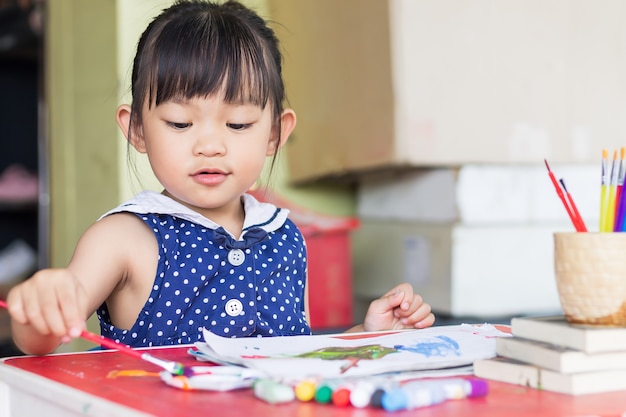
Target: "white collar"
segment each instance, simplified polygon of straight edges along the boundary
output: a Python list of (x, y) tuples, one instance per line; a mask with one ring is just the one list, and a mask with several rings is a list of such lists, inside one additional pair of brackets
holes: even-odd
[[(130, 212), (138, 214), (166, 214), (181, 218), (214, 230), (222, 226), (170, 198), (160, 193), (147, 190), (141, 192), (131, 199), (102, 215), (99, 220), (109, 215), (122, 212)], [(260, 202), (248, 194), (243, 194), (243, 199), (245, 215), (242, 237), (248, 229), (260, 228), (269, 233), (275, 231), (284, 224), (290, 211), (283, 208), (277, 208), (274, 204)]]

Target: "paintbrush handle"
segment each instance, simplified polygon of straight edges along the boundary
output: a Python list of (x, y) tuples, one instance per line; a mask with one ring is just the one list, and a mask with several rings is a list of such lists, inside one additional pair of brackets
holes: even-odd
[(164, 360), (153, 356), (146, 352), (138, 351), (131, 348), (106, 337), (83, 330), (81, 333), (81, 337), (88, 340), (106, 347), (120, 351), (120, 352), (148, 362), (158, 366), (173, 374), (178, 375), (183, 374), (184, 370), (183, 365), (176, 362)]
[(179, 375), (184, 374), (185, 370), (181, 363), (161, 359), (153, 356), (146, 352), (138, 351), (131, 348), (106, 337), (83, 330), (81, 333), (81, 337), (88, 340), (106, 347), (108, 348), (117, 350), (123, 353), (148, 362), (158, 366), (175, 375)]
[[(134, 350), (122, 344), (87, 331), (83, 330), (80, 336), (85, 339), (104, 346), (114, 349), (122, 351), (128, 354), (138, 358), (143, 359), (141, 353)], [(8, 306), (5, 300), (0, 300), (0, 307), (7, 309)]]
[[(122, 351), (132, 356), (142, 359), (142, 354), (122, 344), (87, 331), (83, 330), (80, 336), (85, 339), (104, 346), (114, 349)], [(0, 307), (4, 308), (8, 308), (6, 301), (0, 299)]]
[(108, 348), (117, 350), (121, 352), (140, 359), (143, 359), (143, 353), (135, 350), (123, 344), (96, 334), (90, 332), (86, 330), (82, 330), (80, 337), (100, 345), (104, 346)]
[[(138, 351), (134, 350), (127, 346), (110, 339), (104, 337), (90, 332), (86, 330), (82, 330), (80, 336), (82, 338), (92, 342), (106, 347), (112, 349), (114, 349), (129, 355), (144, 360), (143, 353)], [(8, 308), (6, 301), (0, 299), (0, 307)]]
[[(182, 375), (192, 372), (185, 369), (183, 365), (177, 362), (163, 360), (155, 357), (145, 352), (140, 352), (106, 337), (92, 333), (86, 330), (82, 330), (80, 336), (82, 338), (92, 342), (121, 352), (128, 355), (151, 363), (161, 367), (174, 375)], [(0, 299), (0, 307), (5, 308), (9, 308), (5, 300)]]

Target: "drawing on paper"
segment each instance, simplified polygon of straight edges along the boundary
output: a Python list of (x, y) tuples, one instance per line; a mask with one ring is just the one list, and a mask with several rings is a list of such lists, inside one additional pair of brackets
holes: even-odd
[(219, 363), (243, 366), (260, 370), (272, 376), (285, 377), (300, 375), (345, 376), (371, 375), (383, 372), (392, 372), (404, 370), (422, 370), (450, 368), (472, 364), (476, 360), (495, 356), (495, 337), (511, 336), (490, 325), (463, 325), (432, 327), (427, 329), (350, 335), (343, 334), (262, 338), (224, 338), (205, 330), (205, 343), (196, 343), (193, 355), (200, 360), (208, 360)]
[(440, 336), (435, 336), (433, 341), (422, 341), (412, 345), (395, 345), (395, 349), (421, 354), (427, 357), (438, 356), (444, 357), (453, 355), (457, 356), (461, 356), (460, 346), (458, 342), (450, 337), (445, 335), (438, 335)]
[(295, 357), (306, 358), (318, 358), (326, 360), (364, 359), (380, 359), (388, 354), (398, 352), (397, 348), (390, 348), (376, 344), (374, 345), (342, 347), (336, 346), (323, 348), (293, 356)]

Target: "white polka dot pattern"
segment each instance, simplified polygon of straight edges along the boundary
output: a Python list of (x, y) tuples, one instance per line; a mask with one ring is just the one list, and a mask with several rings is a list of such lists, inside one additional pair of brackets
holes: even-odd
[(160, 248), (157, 272), (152, 291), (132, 329), (126, 330), (112, 326), (105, 303), (98, 310), (102, 334), (119, 342), (135, 347), (194, 343), (202, 340), (202, 328), (206, 328), (219, 335), (231, 337), (254, 336), (277, 336), (310, 334), (311, 330), (306, 320), (304, 310), (304, 292), (307, 262), (303, 237), (293, 222), (288, 219), (278, 230), (268, 233), (266, 239), (242, 249), (227, 249), (215, 241), (213, 230), (175, 216), (154, 214), (137, 214), (153, 230)]

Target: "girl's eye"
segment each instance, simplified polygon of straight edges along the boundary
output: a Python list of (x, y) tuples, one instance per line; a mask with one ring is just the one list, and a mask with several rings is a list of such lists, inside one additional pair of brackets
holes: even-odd
[(177, 130), (183, 130), (191, 126), (193, 124), (189, 123), (183, 123), (171, 122), (167, 122), (167, 125)]
[(253, 124), (247, 123), (249, 124), (235, 123), (228, 123), (227, 126), (231, 129), (237, 131), (244, 130), (250, 127)]

